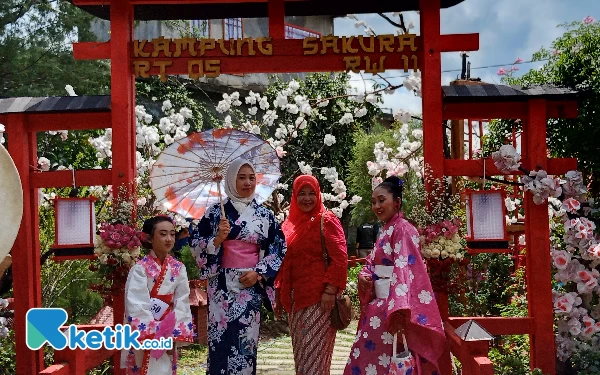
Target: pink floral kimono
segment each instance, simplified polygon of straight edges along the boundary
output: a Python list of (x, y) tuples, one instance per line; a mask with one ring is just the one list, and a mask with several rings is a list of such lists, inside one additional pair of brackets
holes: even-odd
[[(173, 337), (173, 356), (164, 352), (158, 359), (151, 357), (151, 350), (126, 350), (122, 351), (121, 367), (126, 369), (126, 374), (145, 375), (157, 375), (176, 374), (176, 364), (177, 360), (175, 347), (184, 343), (192, 343), (194, 336), (194, 329), (189, 300), (190, 291), (185, 266), (174, 258), (168, 255), (161, 264), (152, 251), (134, 265), (129, 273), (125, 289), (125, 323), (130, 325), (132, 329), (140, 331), (139, 341), (163, 337)], [(165, 334), (159, 327), (161, 323), (170, 314), (174, 314), (175, 325), (172, 331)]]
[(388, 332), (386, 328), (390, 315), (397, 310), (410, 310), (410, 317), (406, 332), (408, 346), (416, 361), (416, 373), (423, 375), (439, 375), (437, 362), (445, 347), (446, 341), (438, 308), (424, 262), (420, 254), (419, 243), (419, 235), (415, 227), (399, 215), (384, 226), (380, 232), (374, 249), (367, 258), (367, 262), (360, 273), (371, 275), (374, 281), (374, 289), (366, 292), (359, 289), (359, 296), (362, 308), (357, 334), (344, 375), (377, 375), (389, 373), (392, 354), (393, 333)]

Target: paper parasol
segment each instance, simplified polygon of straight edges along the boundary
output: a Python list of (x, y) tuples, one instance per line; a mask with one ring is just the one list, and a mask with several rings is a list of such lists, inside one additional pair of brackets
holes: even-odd
[(275, 150), (270, 144), (253, 134), (231, 129), (213, 129), (206, 131), (192, 134), (171, 144), (158, 157), (150, 172), (150, 185), (157, 199), (157, 203), (172, 212), (196, 219), (201, 218), (207, 208), (221, 201), (221, 192), (224, 192), (224, 175), (230, 163), (240, 157), (254, 164), (257, 184), (255, 192), (257, 203), (263, 203), (276, 188), (280, 175), (280, 163)]

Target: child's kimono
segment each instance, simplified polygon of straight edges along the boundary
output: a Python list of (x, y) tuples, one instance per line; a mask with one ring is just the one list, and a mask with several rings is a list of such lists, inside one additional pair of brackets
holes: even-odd
[(123, 350), (121, 360), (121, 367), (126, 369), (126, 374), (145, 375), (157, 375), (176, 374), (176, 365), (177, 359), (176, 344), (193, 343), (194, 329), (189, 300), (190, 291), (185, 266), (169, 254), (161, 264), (152, 251), (134, 265), (129, 273), (125, 289), (125, 324), (129, 324), (133, 330), (140, 331), (139, 341), (156, 338), (157, 331), (162, 320), (173, 312), (176, 320), (175, 327), (170, 335), (173, 339), (173, 356), (164, 352), (160, 358), (156, 359), (150, 356), (151, 350)]
[[(399, 215), (384, 226), (379, 233), (376, 244), (360, 274), (372, 276), (374, 288), (368, 291), (358, 289), (362, 310), (357, 334), (344, 375), (372, 375), (389, 373), (392, 352), (393, 334), (387, 331), (387, 325), (391, 314), (399, 310), (404, 310), (409, 321), (406, 327), (407, 344), (416, 361), (416, 369), (411, 374), (428, 375), (438, 375), (437, 362), (445, 347), (446, 341), (438, 308), (424, 262), (420, 253), (420, 238), (416, 228)], [(402, 347), (400, 334), (399, 347)]]
[[(213, 241), (218, 232), (218, 225), (221, 218), (221, 210), (218, 204), (208, 209), (197, 227), (193, 228), (190, 243), (200, 269), (200, 277), (208, 280), (208, 342), (209, 346), (207, 375), (230, 374), (252, 375), (256, 373), (256, 365), (261, 306), (263, 301), (274, 300), (274, 281), (286, 251), (285, 238), (272, 212), (257, 204), (254, 199), (240, 215), (229, 199), (223, 206), (231, 227), (228, 239), (216, 249)], [(263, 279), (252, 287), (244, 288), (238, 278), (247, 270), (255, 270)]]

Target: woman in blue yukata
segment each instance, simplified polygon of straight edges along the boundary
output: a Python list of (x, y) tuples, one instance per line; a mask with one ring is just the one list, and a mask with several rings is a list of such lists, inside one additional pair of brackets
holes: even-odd
[(259, 204), (253, 199), (256, 185), (256, 175), (253, 165), (246, 160), (237, 159), (228, 167), (225, 179), (225, 191), (228, 197), (224, 204), (225, 217), (222, 217), (221, 206), (217, 204), (209, 208), (200, 222), (192, 231), (190, 242), (195, 257), (200, 269), (201, 278), (208, 279), (208, 341), (209, 349), (207, 375), (233, 374), (251, 375), (256, 373), (257, 350), (259, 334), (260, 314), (263, 296), (267, 296), (270, 303), (274, 305), (274, 290), (273, 285), (286, 251), (285, 239), (280, 227), (272, 212)]

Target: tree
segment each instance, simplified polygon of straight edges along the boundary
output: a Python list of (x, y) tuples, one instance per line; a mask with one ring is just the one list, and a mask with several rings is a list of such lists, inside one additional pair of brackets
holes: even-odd
[(352, 192), (364, 198), (355, 206), (352, 212), (352, 222), (356, 225), (372, 220), (376, 219), (374, 214), (371, 209), (371, 205), (372, 183), (366, 163), (374, 159), (374, 155), (373, 151), (377, 142), (384, 142), (387, 146), (395, 149), (398, 145), (398, 141), (394, 137), (394, 130), (390, 129), (386, 129), (368, 134), (362, 131), (355, 133), (355, 145), (352, 150), (352, 160), (349, 165), (349, 187)]
[[(527, 86), (549, 84), (569, 88), (582, 92), (582, 97), (579, 104), (579, 116), (574, 119), (549, 119), (547, 130), (548, 145), (553, 157), (577, 157), (579, 169), (592, 181), (591, 193), (597, 197), (600, 191), (600, 155), (597, 151), (597, 141), (600, 137), (600, 58), (600, 24), (588, 16), (584, 21), (558, 25), (568, 30), (553, 42), (550, 48), (542, 48), (532, 56), (533, 61), (549, 60), (542, 68), (531, 70), (517, 79), (509, 73), (504, 79), (506, 83)], [(513, 121), (503, 121), (495, 124), (492, 128), (494, 134), (491, 139), (502, 140), (512, 132)], [(514, 71), (509, 68), (500, 70), (499, 74)]]
[[(355, 141), (355, 132), (363, 132), (371, 128), (373, 119), (379, 111), (375, 104), (381, 100), (373, 94), (371, 97), (348, 95), (350, 87), (348, 74), (325, 74), (321, 73), (307, 75), (304, 80), (300, 81), (300, 86), (294, 96), (305, 96), (314, 105), (319, 115), (307, 116), (308, 126), (298, 132), (298, 137), (287, 143), (286, 152), (293, 157), (286, 156), (282, 158), (282, 168), (286, 182), (292, 182), (299, 172), (298, 161), (304, 161), (317, 170), (326, 167), (333, 167), (339, 172), (339, 179), (344, 180), (350, 175), (348, 167), (352, 160), (352, 148)], [(279, 93), (289, 85), (278, 78), (269, 87), (265, 94), (272, 101), (276, 100)], [(286, 124), (294, 124), (298, 116), (290, 111), (280, 111), (277, 121)], [(331, 145), (326, 145), (325, 140), (328, 135), (334, 136), (335, 142)], [(347, 112), (353, 114), (352, 120), (348, 122), (341, 120)], [(329, 185), (315, 173), (322, 186)], [(321, 101), (316, 98), (329, 99)], [(359, 115), (361, 109), (365, 112)]]
[(68, 0), (5, 0), (0, 3), (0, 88), (3, 96), (36, 96), (63, 95), (65, 85), (71, 83), (78, 92), (88, 94), (104, 94), (109, 92), (110, 72), (109, 63), (105, 61), (77, 61), (73, 58), (71, 46), (72, 41), (84, 41), (95, 40), (90, 28), (94, 17), (74, 6)]

